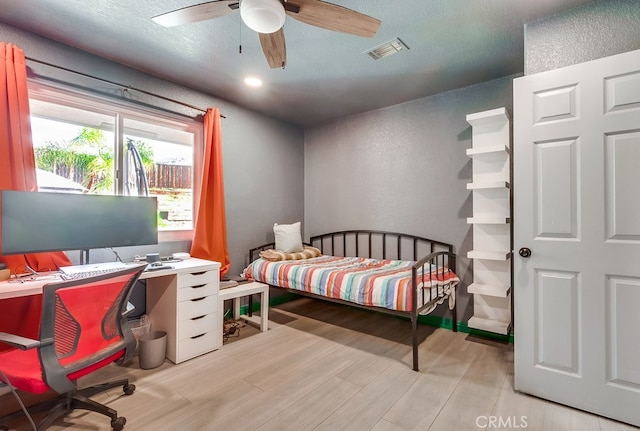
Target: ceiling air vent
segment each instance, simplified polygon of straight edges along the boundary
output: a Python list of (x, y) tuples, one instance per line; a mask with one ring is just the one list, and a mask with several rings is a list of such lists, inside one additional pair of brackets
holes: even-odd
[(390, 41), (380, 45), (365, 53), (375, 60), (383, 58), (409, 48), (399, 37)]

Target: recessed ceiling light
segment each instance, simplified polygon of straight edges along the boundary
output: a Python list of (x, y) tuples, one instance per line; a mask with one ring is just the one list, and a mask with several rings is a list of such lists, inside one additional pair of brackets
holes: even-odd
[(249, 76), (244, 79), (244, 83), (248, 86), (253, 87), (258, 87), (262, 86), (262, 81), (260, 78), (256, 77)]

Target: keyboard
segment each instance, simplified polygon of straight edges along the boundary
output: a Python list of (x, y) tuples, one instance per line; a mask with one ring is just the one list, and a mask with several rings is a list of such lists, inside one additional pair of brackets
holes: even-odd
[(109, 273), (127, 268), (127, 265), (121, 262), (106, 262), (102, 263), (81, 265), (77, 265), (61, 267), (59, 268), (60, 276), (63, 280), (72, 280), (90, 277)]

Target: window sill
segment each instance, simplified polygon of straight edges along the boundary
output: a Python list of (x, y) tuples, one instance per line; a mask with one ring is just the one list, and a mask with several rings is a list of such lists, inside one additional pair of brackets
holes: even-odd
[(158, 239), (159, 243), (165, 242), (178, 241), (191, 241), (193, 237), (193, 230), (189, 229), (190, 230), (174, 230), (158, 231)]

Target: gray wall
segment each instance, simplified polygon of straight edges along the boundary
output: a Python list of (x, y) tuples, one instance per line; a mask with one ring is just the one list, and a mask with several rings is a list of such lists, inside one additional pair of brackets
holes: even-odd
[[(512, 76), (351, 117), (324, 126), (305, 130), (305, 236), (349, 228), (366, 228), (402, 231), (453, 243), (459, 256), (458, 270), (463, 280), (459, 302), (461, 320), (466, 321), (472, 314), (471, 295), (466, 294), (466, 287), (473, 278), (466, 252), (472, 247), (471, 229), (465, 222), (472, 212), (471, 196), (464, 186), (471, 180), (471, 162), (464, 152), (471, 144), (471, 130), (465, 120), (466, 114), (503, 106), (512, 111)], [(608, 0), (593, 3), (562, 14), (529, 23), (525, 26), (525, 72), (530, 74), (640, 48), (640, 0)]]
[[(345, 229), (375, 229), (408, 233), (452, 243), (459, 257), (457, 271), (464, 281), (459, 291), (459, 319), (466, 321), (472, 314), (472, 302), (465, 288), (473, 279), (466, 254), (472, 247), (472, 231), (465, 218), (472, 216), (471, 194), (465, 186), (471, 181), (471, 160), (466, 154), (466, 149), (471, 147), (471, 128), (466, 121), (466, 114), (502, 107), (512, 108), (512, 76), (349, 117), (327, 125), (305, 130), (305, 208), (304, 229), (306, 239), (311, 235)], [(444, 311), (441, 306), (435, 313), (442, 315)]]
[[(239, 274), (248, 260), (248, 249), (273, 238), (272, 225), (277, 220), (301, 220), (303, 216), (303, 131), (297, 127), (242, 108), (232, 103), (151, 76), (108, 60), (0, 23), (0, 41), (14, 44), (23, 49), (27, 57), (137, 88), (201, 108), (218, 107), (226, 118), (222, 120), (223, 154), (228, 243), (231, 262), (230, 274)], [(101, 82), (32, 62), (27, 63), (32, 71), (67, 84), (90, 88), (118, 97), (122, 94), (121, 90)], [(123, 259), (130, 259), (135, 254), (157, 251), (164, 255), (179, 251), (189, 251), (191, 241), (178, 241), (153, 246), (117, 249)], [(193, 117), (201, 113), (188, 108), (132, 91), (127, 96), (143, 103)], [(111, 251), (97, 250), (92, 252), (92, 261), (113, 260)], [(72, 260), (77, 260), (77, 256), (70, 254)]]
[(640, 49), (640, 0), (603, 0), (571, 10), (565, 13), (531, 22), (525, 25), (525, 75), (536, 73), (630, 51)]

